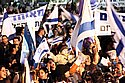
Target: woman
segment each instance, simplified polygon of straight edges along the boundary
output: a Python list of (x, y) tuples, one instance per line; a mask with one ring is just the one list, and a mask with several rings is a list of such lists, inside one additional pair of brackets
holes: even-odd
[(53, 83), (50, 76), (48, 74), (48, 69), (44, 67), (40, 69), (38, 73), (39, 78), (38, 82), (39, 80), (39, 83)]
[(0, 83), (10, 83), (10, 80), (8, 79), (6, 70), (5, 66), (1, 65), (0, 68)]

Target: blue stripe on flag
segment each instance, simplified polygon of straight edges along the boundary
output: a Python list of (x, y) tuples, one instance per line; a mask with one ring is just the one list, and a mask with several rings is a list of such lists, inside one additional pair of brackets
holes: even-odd
[(77, 21), (72, 13), (70, 13), (70, 18), (71, 16), (72, 20)]
[(47, 22), (54, 22), (58, 21), (58, 18), (55, 18), (51, 19), (47, 19)]
[(32, 60), (32, 51), (36, 50), (35, 49), (35, 46), (33, 42), (33, 40), (30, 33), (27, 25), (26, 26), (24, 30), (24, 36), (28, 45), (29, 50), (29, 54), (28, 61), (31, 60)]
[(125, 32), (124, 28), (122, 24), (118, 18), (113, 10), (112, 11), (112, 12), (115, 22), (117, 25), (122, 34), (125, 36)]
[(3, 20), (4, 20), (9, 17), (7, 12), (5, 12), (4, 15)]
[(80, 0), (79, 7), (79, 16), (81, 17), (82, 16), (82, 12), (83, 8), (84, 0)]
[(60, 36), (55, 38), (54, 37), (53, 41), (58, 39), (59, 37), (60, 39)]
[(117, 55), (120, 55), (121, 52), (124, 47), (122, 40), (120, 40), (118, 45), (116, 49)]
[(50, 50), (46, 49), (42, 51), (39, 57), (39, 61), (41, 58), (41, 56), (45, 53), (49, 51)]
[(41, 42), (45, 42), (44, 38)]
[(94, 21), (90, 21), (92, 22), (88, 22), (81, 24), (79, 29), (78, 36), (85, 31), (89, 30), (93, 30), (94, 28)]
[(51, 43), (55, 44), (59, 42), (62, 42), (64, 40), (57, 40)]

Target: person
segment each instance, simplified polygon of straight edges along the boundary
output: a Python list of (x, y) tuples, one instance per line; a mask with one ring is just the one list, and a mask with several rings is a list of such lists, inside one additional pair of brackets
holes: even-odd
[[(55, 56), (51, 56), (55, 63), (57, 63), (56, 68), (57, 78), (58, 82), (67, 81), (67, 78), (65, 77), (65, 73), (69, 70), (71, 65), (74, 60), (73, 59), (75, 58), (69, 56), (73, 56), (74, 55), (69, 55), (68, 48), (66, 44), (65, 43), (61, 43), (60, 45), (59, 43), (58, 49), (59, 53)], [(70, 63), (70, 61), (71, 61), (71, 62)]]
[(39, 28), (39, 29), (36, 35), (36, 46), (37, 48), (45, 36), (45, 31), (43, 27)]
[(117, 79), (115, 80), (119, 83), (124, 83), (125, 81), (125, 76), (123, 74), (123, 68), (122, 63), (118, 62), (120, 63), (117, 63), (115, 68), (115, 72), (114, 76), (119, 79)]
[(39, 80), (38, 78), (39, 83), (53, 83), (52, 79), (51, 78), (48, 73), (49, 73), (47, 68), (46, 67), (42, 67), (39, 71), (38, 74)]
[(96, 38), (95, 36), (94, 39), (96, 41), (93, 41), (90, 37), (86, 38), (85, 38), (83, 42), (83, 51), (82, 52), (78, 52), (78, 56), (76, 60), (71, 67), (69, 71), (70, 75), (71, 74), (75, 73), (77, 68), (79, 67), (77, 66), (81, 66), (80, 65), (83, 61), (85, 65), (85, 69), (84, 67), (85, 71), (86, 71), (90, 72), (92, 76), (92, 73), (95, 73), (93, 72), (97, 70), (97, 67), (96, 67), (99, 61), (99, 57), (100, 59), (98, 52), (98, 43), (99, 45), (98, 41), (99, 42)]
[(5, 35), (3, 35), (2, 38), (2, 42), (0, 44), (0, 53), (1, 51), (0, 56), (0, 60), (1, 64), (5, 64), (7, 66), (6, 64), (8, 63), (8, 58), (9, 50), (12, 44), (8, 41), (8, 37)]
[(56, 77), (57, 78), (56, 68), (56, 64), (53, 59), (49, 58), (48, 59), (47, 64), (47, 68), (49, 72), (49, 74), (52, 78), (53, 82), (56, 82), (57, 81)]
[(9, 79), (7, 78), (7, 74), (5, 66), (1, 65), (0, 66), (0, 83), (11, 83)]
[(20, 61), (21, 49), (22, 49), (21, 46), (20, 42), (21, 44), (20, 39), (19, 37), (14, 37), (13, 42), (14, 46), (15, 44), (16, 54), (17, 56), (15, 57), (19, 57), (17, 59), (18, 64)]

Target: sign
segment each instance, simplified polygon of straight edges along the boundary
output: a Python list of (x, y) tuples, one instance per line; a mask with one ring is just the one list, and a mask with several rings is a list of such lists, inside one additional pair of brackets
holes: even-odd
[[(40, 20), (41, 22), (44, 15), (47, 5), (46, 5), (44, 6), (43, 6), (39, 8), (26, 13), (15, 14), (9, 15), (10, 20), (11, 18), (12, 24), (14, 27), (21, 26), (25, 26), (27, 19), (28, 18), (30, 17), (33, 18), (34, 22), (35, 20), (35, 27), (41, 26), (40, 25)], [(2, 25), (3, 15), (0, 15), (0, 25)]]
[[(100, 36), (105, 35), (111, 35), (111, 30), (109, 22), (111, 20), (108, 20), (108, 16), (106, 11), (101, 10), (97, 10), (96, 12), (95, 10), (95, 24), (96, 34)], [(125, 13), (117, 13), (120, 18), (121, 22), (122, 21), (124, 27), (125, 25)]]

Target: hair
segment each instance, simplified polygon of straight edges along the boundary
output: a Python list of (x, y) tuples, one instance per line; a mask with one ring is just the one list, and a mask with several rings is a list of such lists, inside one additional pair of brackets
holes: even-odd
[(20, 39), (18, 36), (14, 37), (13, 41), (15, 39), (19, 39), (17, 40), (20, 41)]
[(46, 73), (48, 73), (49, 72), (47, 68), (46, 67), (42, 67), (39, 69), (38, 76), (40, 75), (40, 70), (42, 70)]
[(88, 55), (92, 53), (90, 53), (90, 49), (89, 49), (91, 44), (94, 42), (92, 38), (90, 37), (86, 37), (88, 38), (85, 38), (83, 42), (82, 51), (83, 53)]
[(43, 26), (42, 28), (41, 26), (38, 31), (38, 33), (42, 30), (44, 30)]
[(4, 65), (0, 65), (0, 72), (2, 68), (2, 67), (6, 67)]
[(2, 35), (2, 40), (3, 38), (4, 37), (9, 38), (6, 36), (8, 35)]

